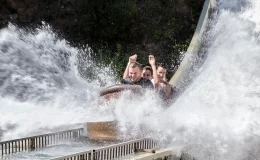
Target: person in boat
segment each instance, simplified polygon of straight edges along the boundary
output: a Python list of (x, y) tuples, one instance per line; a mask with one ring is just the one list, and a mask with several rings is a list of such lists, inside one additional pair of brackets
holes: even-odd
[[(141, 66), (142, 70), (143, 69), (141, 77), (146, 78), (150, 80), (155, 79), (153, 78), (157, 79), (157, 77), (155, 77), (154, 78), (153, 73), (156, 72), (156, 68), (155, 59), (153, 55), (149, 55), (148, 59), (149, 63), (152, 66), (144, 66), (146, 67)], [(136, 61), (137, 59), (137, 55), (135, 55), (137, 54), (133, 55), (129, 57), (129, 61), (127, 65), (123, 75), (123, 79), (127, 78), (129, 73), (129, 65), (134, 62), (138, 62)]]
[(151, 80), (153, 84), (158, 91), (162, 99), (163, 98), (164, 100), (168, 100), (172, 98), (175, 92), (175, 91), (174, 87), (167, 82), (166, 77), (166, 73), (167, 71), (165, 67), (160, 63), (158, 64), (157, 65), (156, 71), (154, 75), (157, 76), (157, 80), (155, 79), (153, 79)]
[(127, 67), (128, 73), (128, 77), (124, 79), (123, 79), (119, 82), (122, 84), (126, 84), (139, 85), (143, 88), (154, 88), (154, 87), (151, 81), (148, 79), (141, 77), (142, 73), (142, 69), (140, 64), (136, 62), (132, 62), (130, 63), (129, 63)]
[[(148, 80), (154, 79), (154, 84), (158, 84), (159, 80), (158, 82), (158, 77), (157, 75), (153, 75), (153, 73), (156, 73), (156, 68), (155, 59), (153, 55), (149, 55), (148, 59), (149, 63), (151, 66), (152, 67), (148, 66), (144, 68), (143, 69), (141, 76), (143, 78), (150, 79)], [(141, 68), (143, 67), (135, 60), (137, 60), (137, 56), (136, 54), (131, 56), (130, 55), (128, 63), (125, 70), (123, 77), (123, 79), (126, 79), (130, 77), (130, 76), (129, 73), (130, 75), (129, 69), (131, 64), (133, 63), (137, 63), (140, 69)], [(145, 72), (144, 70), (145, 68)], [(147, 73), (149, 74), (146, 74)]]
[(146, 67), (143, 67), (142, 77), (147, 79), (152, 80), (153, 78), (153, 72), (152, 67), (148, 66), (144, 66)]

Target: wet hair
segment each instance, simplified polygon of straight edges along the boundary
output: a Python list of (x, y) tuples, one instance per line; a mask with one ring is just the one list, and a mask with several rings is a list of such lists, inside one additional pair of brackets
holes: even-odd
[(166, 68), (163, 63), (157, 63), (156, 66), (156, 68), (161, 67), (165, 69), (166, 69)]
[(142, 69), (147, 66), (143, 64), (141, 64), (141, 67)]
[(143, 70), (147, 70), (151, 72), (151, 75), (153, 75), (153, 71), (151, 67), (150, 66), (147, 66), (143, 67)]
[(163, 80), (167, 81), (166, 77), (167, 71), (166, 67), (162, 64), (164, 63), (157, 63), (156, 66), (157, 70), (160, 66), (161, 67), (166, 70), (166, 73), (164, 77), (163, 76)]
[(132, 68), (136, 68), (136, 67), (140, 69), (141, 71), (142, 69), (141, 64), (140, 64), (137, 62), (132, 62), (129, 67)]

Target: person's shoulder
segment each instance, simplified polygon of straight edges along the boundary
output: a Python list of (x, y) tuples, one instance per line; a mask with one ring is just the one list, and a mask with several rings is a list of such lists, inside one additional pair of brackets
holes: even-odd
[(141, 77), (141, 79), (140, 80), (144, 82), (148, 82), (147, 83), (151, 82), (151, 80)]
[(123, 79), (120, 81), (122, 85), (123, 84), (131, 84), (132, 82), (128, 76), (127, 78)]
[(147, 87), (145, 88), (153, 88), (153, 82), (152, 84), (151, 80), (141, 77), (143, 78), (141, 79), (142, 83)]

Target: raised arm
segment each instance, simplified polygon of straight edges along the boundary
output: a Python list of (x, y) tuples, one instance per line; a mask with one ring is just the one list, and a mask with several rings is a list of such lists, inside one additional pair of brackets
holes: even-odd
[(127, 78), (129, 75), (129, 67), (131, 63), (136, 62), (137, 56), (136, 54), (131, 56), (130, 55), (128, 63), (125, 70), (123, 75), (123, 79)]
[(165, 93), (167, 98), (169, 99), (173, 93), (171, 92), (173, 92), (173, 88), (168, 82), (164, 81), (163, 80), (163, 84), (165, 85), (164, 89), (165, 87)]
[(158, 88), (159, 84), (159, 81), (156, 67), (155, 63), (155, 59), (153, 55), (149, 55), (149, 64), (151, 65), (153, 72), (154, 86), (156, 88)]

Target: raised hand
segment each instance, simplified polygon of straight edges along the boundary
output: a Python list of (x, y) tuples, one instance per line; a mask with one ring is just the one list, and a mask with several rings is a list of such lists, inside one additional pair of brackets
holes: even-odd
[(132, 63), (136, 62), (137, 58), (137, 55), (136, 54), (129, 57), (129, 62), (127, 63)]
[(155, 59), (153, 55), (149, 55), (149, 59), (148, 57), (149, 63), (152, 67), (153, 66), (155, 65)]

